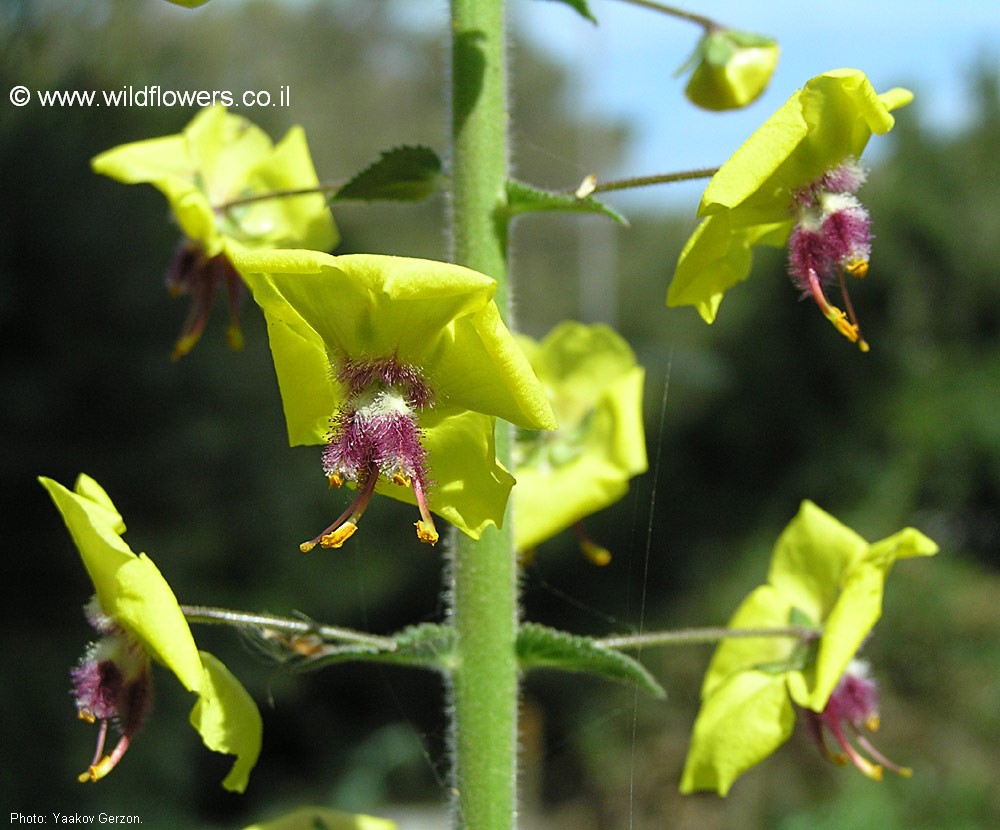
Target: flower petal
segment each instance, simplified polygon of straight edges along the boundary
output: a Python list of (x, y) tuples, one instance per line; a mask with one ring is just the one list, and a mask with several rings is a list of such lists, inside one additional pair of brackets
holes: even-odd
[(318, 182), (301, 128), (293, 127), (276, 148), (263, 130), (242, 117), (228, 113), (223, 105), (214, 105), (199, 112), (180, 134), (120, 145), (93, 158), (92, 170), (126, 183), (150, 183), (166, 196), (185, 236), (200, 241), (209, 259), (231, 246), (258, 245), (332, 247), (339, 237), (322, 194), (262, 200), (233, 207), (217, 215), (216, 208), (231, 200), (267, 191), (316, 187)]
[(794, 729), (795, 713), (787, 693), (783, 674), (748, 671), (733, 675), (704, 701), (697, 717), (680, 787), (682, 794), (702, 790), (715, 790), (721, 795), (726, 795), (736, 778), (771, 754), (788, 739)]
[(723, 212), (705, 218), (686, 243), (679, 258), (675, 273), (669, 287), (666, 302), (669, 307), (694, 305), (706, 323), (713, 323), (726, 290), (749, 277), (752, 263), (751, 247), (756, 244), (766, 244), (780, 247), (785, 244), (792, 229), (792, 219), (747, 227), (733, 227), (731, 213)]
[[(516, 510), (517, 520), (515, 528), (517, 550), (528, 550), (592, 514), (615, 503), (627, 493), (630, 478), (645, 471), (646, 459), (643, 429), (635, 424), (636, 408), (629, 403), (641, 399), (645, 372), (637, 366), (614, 384), (596, 409), (579, 456), (568, 463), (558, 466), (523, 466), (517, 469)], [(641, 405), (638, 412), (641, 420)]]
[(779, 222), (786, 219), (790, 195), (849, 157), (860, 157), (872, 133), (883, 134), (895, 124), (889, 109), (909, 102), (904, 90), (892, 90), (883, 98), (877, 94), (864, 73), (854, 69), (837, 69), (812, 78), (798, 91), (739, 148), (711, 180), (703, 196), (698, 214), (704, 216), (727, 210), (739, 211), (733, 226)]
[[(489, 525), (502, 526), (507, 501), (515, 478), (497, 461), (494, 440), (494, 418), (474, 412), (428, 410), (421, 414), (422, 443), (427, 452), (431, 485), (427, 496), (431, 510), (477, 540)], [(415, 505), (412, 489), (380, 482), (377, 491)]]
[(804, 501), (798, 513), (781, 534), (775, 546), (767, 581), (780, 591), (792, 606), (796, 607), (817, 622), (824, 620), (833, 608), (849, 571), (862, 560), (868, 550), (868, 543), (859, 535), (810, 501)]
[(845, 572), (838, 577), (838, 596), (826, 619), (815, 666), (811, 671), (793, 673), (789, 678), (789, 691), (798, 704), (816, 711), (822, 710), (846, 669), (881, 616), (885, 581), (896, 559), (933, 555), (939, 550), (936, 544), (914, 528), (907, 528), (887, 538), (868, 546), (855, 563), (845, 565)]
[[(336, 246), (339, 241), (339, 235), (324, 196), (320, 192), (304, 195), (263, 200), (232, 210), (242, 231), (253, 240), (269, 243), (277, 247), (292, 246), (326, 251)], [(267, 154), (245, 173), (245, 188), (250, 194), (274, 191), (305, 189), (319, 184), (303, 128), (294, 125), (279, 143)]]
[[(735, 674), (769, 665), (778, 665), (789, 658), (797, 642), (791, 638), (766, 636), (757, 638), (741, 637), (723, 639), (715, 650), (704, 679), (701, 693), (703, 698), (709, 697), (729, 678)], [(771, 585), (762, 585), (753, 590), (743, 601), (727, 624), (731, 629), (774, 628), (788, 626), (790, 622), (791, 605), (783, 594)]]
[(881, 616), (885, 573), (867, 563), (862, 563), (852, 569), (845, 579), (840, 596), (825, 622), (815, 664), (802, 671), (793, 671), (788, 678), (789, 692), (797, 704), (817, 712), (822, 711), (850, 662), (855, 656)]
[(330, 418), (344, 401), (340, 385), (332, 375), (331, 359), (322, 338), (284, 298), (271, 279), (251, 275), (245, 278), (252, 287), (254, 298), (263, 310), (267, 321), (269, 341), (282, 400), (290, 446), (322, 444), (326, 442), (330, 429)]
[(451, 344), (439, 343), (435, 371), (437, 381), (450, 390), (450, 403), (455, 406), (486, 412), (523, 427), (537, 429), (555, 429), (557, 423), (547, 396), (525, 357), (502, 320), (497, 306), (491, 302), (470, 317), (468, 327), (456, 323), (454, 339)]
[(523, 439), (521, 447), (526, 456), (517, 466), (515, 542), (519, 550), (528, 550), (587, 516), (613, 504), (627, 492), (629, 479), (647, 470), (647, 463), (642, 408), (644, 373), (627, 343), (609, 327), (568, 322), (560, 324), (538, 345), (525, 336), (519, 339), (538, 377), (548, 391), (560, 423), (558, 432)]
[[(451, 264), (411, 258), (370, 255), (334, 257), (311, 250), (244, 252), (233, 260), (271, 320), (290, 319), (296, 327), (304, 323), (319, 335), (331, 360), (347, 354), (355, 358), (396, 356), (400, 362), (420, 368), (435, 396), (435, 404), (480, 412), (533, 428), (554, 427), (554, 419), (544, 392), (492, 303), (496, 283), (485, 275)], [(293, 397), (312, 394), (319, 384), (328, 382), (328, 369), (310, 385), (282, 384)], [(315, 408), (295, 401), (291, 407), (297, 412)], [(275, 354), (276, 366), (289, 363)], [(284, 339), (271, 347), (283, 348)], [(292, 306), (292, 315), (283, 306)]]
[(223, 787), (228, 790), (242, 793), (247, 785), (249, 775), (259, 756), (262, 743), (262, 721), (258, 708), (243, 686), (218, 659), (203, 650), (200, 655), (205, 668), (199, 699), (190, 713), (190, 723), (199, 732), (206, 747), (213, 751), (237, 756), (233, 766), (223, 782)]
[(119, 515), (104, 492), (94, 480), (81, 474), (75, 493), (49, 478), (39, 478), (59, 509), (76, 545), (96, 591), (102, 610), (132, 635), (152, 657), (171, 670), (188, 690), (197, 692), (202, 681), (203, 669), (191, 632), (171, 589), (153, 562), (143, 554), (136, 556), (118, 534), (124, 526)]

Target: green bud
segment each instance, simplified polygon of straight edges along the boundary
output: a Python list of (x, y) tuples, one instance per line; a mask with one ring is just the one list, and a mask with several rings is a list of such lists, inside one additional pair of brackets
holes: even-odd
[(749, 33), (723, 29), (708, 33), (701, 40), (688, 64), (697, 63), (685, 90), (686, 97), (697, 106), (707, 110), (718, 111), (741, 108), (756, 100), (766, 88), (776, 67), (780, 51), (777, 42), (770, 38)]

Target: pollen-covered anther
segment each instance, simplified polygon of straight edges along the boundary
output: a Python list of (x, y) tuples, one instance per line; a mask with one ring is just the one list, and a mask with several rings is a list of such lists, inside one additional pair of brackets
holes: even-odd
[(863, 278), (867, 276), (869, 269), (869, 262), (865, 259), (856, 259), (847, 261), (843, 265), (843, 269), (851, 276), (855, 278)]
[(324, 548), (333, 549), (341, 547), (357, 530), (357, 525), (371, 500), (377, 480), (377, 475), (369, 475), (360, 491), (351, 504), (337, 520), (317, 536), (299, 546), (301, 552), (308, 553), (318, 545)]
[[(123, 735), (110, 754), (101, 756), (100, 754), (103, 750), (104, 736), (102, 735), (99, 746), (98, 755), (85, 772), (79, 775), (77, 780), (81, 783), (96, 782), (107, 776), (117, 765), (124, 755), (130, 744), (129, 736)], [(103, 722), (102, 727), (106, 726), (107, 722)]]
[(338, 489), (342, 487), (344, 483), (343, 475), (335, 472), (327, 476), (330, 489)]
[(868, 351), (868, 344), (861, 338), (858, 326), (848, 319), (847, 314), (835, 306), (829, 305), (824, 310), (824, 314), (837, 330), (852, 343), (858, 343), (862, 351)]
[(584, 527), (581, 520), (573, 524), (573, 530), (576, 536), (581, 553), (592, 563), (597, 566), (602, 567), (607, 566), (612, 561), (612, 554), (608, 549), (591, 538)]
[(418, 538), (421, 542), (433, 545), (440, 539), (429, 509), (423, 485), (419, 478), (414, 478), (412, 485), (421, 518), (415, 525)]
[(818, 276), (814, 268), (808, 268), (803, 279), (805, 290), (814, 300), (824, 315), (844, 337), (853, 343), (857, 344), (862, 352), (869, 352), (869, 345), (861, 336), (859, 324), (853, 319), (853, 310), (843, 282), (841, 285), (850, 316), (827, 300)]
[(349, 520), (334, 531), (324, 535), (320, 539), (320, 544), (323, 548), (330, 549), (336, 549), (341, 547), (357, 530), (357, 524)]
[(429, 524), (423, 521), (418, 521), (414, 523), (416, 530), (418, 539), (424, 543), (435, 545), (439, 539), (439, 535), (436, 529), (432, 522)]

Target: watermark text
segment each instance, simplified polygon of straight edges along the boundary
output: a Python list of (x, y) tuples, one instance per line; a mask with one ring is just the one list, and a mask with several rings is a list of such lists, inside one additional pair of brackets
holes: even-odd
[(16, 85), (9, 90), (10, 103), (20, 108), (34, 102), (44, 107), (80, 107), (84, 108), (103, 107), (203, 107), (220, 104), (228, 108), (289, 107), (291, 103), (290, 85), (280, 85), (276, 90), (180, 90), (163, 88), (159, 85), (134, 86), (128, 85), (115, 89), (93, 90), (39, 89), (33, 90), (23, 85)]
[(10, 813), (10, 825), (33, 824), (53, 824), (57, 825), (68, 824), (80, 824), (84, 825), (101, 824), (142, 824), (142, 819), (136, 814), (115, 814), (103, 811), (95, 814), (91, 814), (51, 812), (46, 814), (13, 812)]

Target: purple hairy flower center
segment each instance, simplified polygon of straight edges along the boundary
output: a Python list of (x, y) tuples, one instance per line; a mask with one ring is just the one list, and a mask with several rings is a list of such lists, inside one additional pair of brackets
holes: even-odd
[[(839, 764), (845, 764), (849, 761), (865, 775), (875, 780), (881, 780), (884, 767), (904, 777), (909, 777), (913, 771), (896, 764), (879, 752), (871, 743), (861, 729), (875, 731), (880, 726), (878, 684), (870, 677), (867, 662), (853, 659), (821, 712), (805, 711), (806, 721), (814, 740), (827, 757)], [(838, 753), (829, 752), (824, 735), (829, 734), (839, 749)], [(868, 754), (866, 758), (852, 743), (851, 738)]]
[[(827, 318), (843, 335), (867, 352), (868, 347), (861, 335), (844, 280), (845, 273), (855, 277), (863, 277), (867, 274), (871, 248), (870, 220), (868, 212), (854, 194), (864, 181), (864, 171), (856, 161), (850, 159), (826, 173), (810, 185), (795, 192), (792, 198), (792, 208), (795, 220), (788, 244), (788, 272), (793, 282), (805, 296), (811, 296)], [(847, 313), (829, 303), (822, 287), (838, 280)]]
[[(101, 639), (90, 646), (78, 665), (70, 671), (76, 705), (80, 719), (90, 722), (100, 721), (97, 745), (93, 759), (86, 772), (80, 776), (80, 781), (96, 781), (108, 774), (124, 756), (134, 734), (140, 730), (152, 705), (152, 680), (148, 657), (140, 644), (107, 617), (95, 610), (95, 602), (87, 607), (88, 617), (102, 635)], [(122, 734), (109, 756), (103, 753), (110, 723)]]
[(419, 368), (392, 357), (362, 360), (343, 356), (334, 377), (344, 386), (345, 401), (331, 418), (328, 442), (322, 452), (323, 470), (332, 486), (339, 486), (350, 481), (359, 487), (358, 495), (342, 516), (321, 534), (299, 547), (307, 552), (317, 545), (338, 548), (356, 531), (358, 522), (370, 502), (379, 479), (383, 478), (396, 485), (412, 488), (421, 516), (416, 525), (418, 538), (433, 545), (439, 538), (429, 511), (426, 494), (429, 486), (426, 452), (421, 442), (419, 412), (433, 405), (433, 395)]

